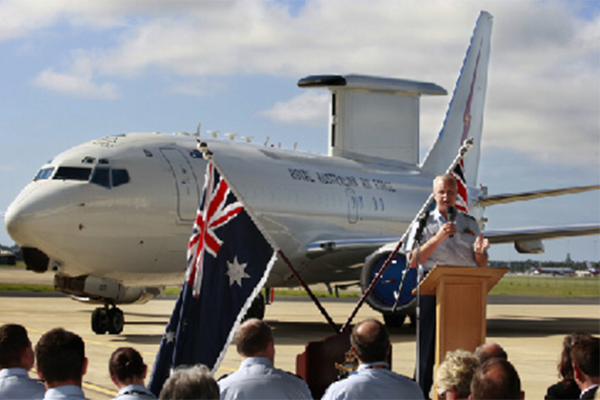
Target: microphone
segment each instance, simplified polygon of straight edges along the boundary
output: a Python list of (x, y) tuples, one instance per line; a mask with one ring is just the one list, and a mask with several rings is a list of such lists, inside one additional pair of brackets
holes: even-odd
[[(456, 210), (454, 206), (449, 206), (447, 209), (448, 221), (450, 222), (454, 222), (456, 218)], [(450, 238), (452, 238), (454, 237), (453, 233), (451, 236), (450, 234)]]
[(427, 210), (422, 216), (419, 220), (419, 225), (416, 232), (415, 237), (415, 242), (420, 242), (422, 238), (423, 231), (427, 223), (427, 220), (429, 216), (429, 210)]

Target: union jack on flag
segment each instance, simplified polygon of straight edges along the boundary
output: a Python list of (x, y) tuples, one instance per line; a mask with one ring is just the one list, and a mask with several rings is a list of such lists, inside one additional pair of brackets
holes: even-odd
[(212, 160), (207, 166), (202, 197), (187, 250), (187, 268), (185, 280), (162, 339), (148, 387), (157, 397), (172, 368), (182, 365), (194, 365), (200, 363), (216, 371), (240, 323), (264, 284), (275, 261), (277, 251), (267, 238), (250, 212), (219, 170)]
[(185, 280), (193, 289), (194, 298), (199, 296), (202, 279), (202, 270), (205, 253), (207, 253), (216, 258), (223, 242), (216, 234), (215, 230), (226, 224), (238, 215), (243, 209), (242, 204), (238, 201), (227, 204), (226, 200), (231, 191), (225, 179), (218, 179), (218, 182), (212, 182), (215, 178), (214, 166), (208, 162), (205, 178), (205, 183), (203, 191), (203, 198), (195, 220), (191, 237), (188, 246), (187, 254), (188, 266)]
[(468, 214), (468, 198), (466, 180), (464, 174), (464, 162), (462, 158), (457, 164), (452, 172), (457, 184), (457, 198), (455, 206), (458, 210)]

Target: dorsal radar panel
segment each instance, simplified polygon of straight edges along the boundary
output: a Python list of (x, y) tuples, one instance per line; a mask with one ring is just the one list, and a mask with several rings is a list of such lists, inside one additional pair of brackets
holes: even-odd
[(373, 162), (382, 161), (394, 161), (416, 165), (419, 161), (419, 100), (421, 95), (447, 95), (446, 90), (434, 83), (361, 75), (319, 75), (306, 77), (298, 81), (298, 86), (304, 88), (328, 88), (331, 93), (330, 112), (329, 155)]

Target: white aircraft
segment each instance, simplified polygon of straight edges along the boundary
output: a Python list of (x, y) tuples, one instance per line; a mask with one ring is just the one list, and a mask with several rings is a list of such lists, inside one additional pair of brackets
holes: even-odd
[[(419, 165), (419, 103), (421, 95), (444, 95), (447, 91), (432, 83), (357, 75), (309, 76), (299, 81), (300, 88), (327, 87), (331, 93), (329, 155), (324, 156), (235, 141), (231, 134), (229, 140), (205, 139), (221, 169), (308, 284), (361, 280), (365, 288), (391, 250), (381, 246), (398, 241), (429, 194), (434, 176), (445, 171), (465, 138), (474, 138), (475, 145), (464, 160), (470, 211), (483, 224), (483, 207), (498, 203), (594, 189), (599, 186), (489, 197), (485, 188), (476, 186), (481, 142), (492, 20), (491, 14), (481, 12), (441, 133), (423, 162)], [(105, 304), (92, 313), (92, 329), (97, 333), (120, 333), (125, 319), (117, 304), (143, 303), (159, 295), (166, 285), (181, 285), (186, 266), (185, 253), (202, 188), (206, 162), (196, 148), (199, 131), (195, 134), (134, 133), (100, 138), (65, 151), (44, 166), (7, 209), (5, 222), (7, 231), (21, 248), (28, 270), (55, 273), (55, 288), (77, 300)], [(368, 299), (371, 306), (382, 312), (389, 325), (402, 323), (414, 300), (404, 295), (395, 313), (390, 312), (405, 261), (401, 253)], [(598, 226), (585, 226), (487, 233), (492, 243), (516, 242), (519, 250), (527, 252), (541, 252), (541, 238), (599, 234)], [(286, 265), (280, 262), (272, 269), (266, 287), (282, 287), (299, 285)], [(265, 310), (261, 298), (254, 313), (260, 316)]]

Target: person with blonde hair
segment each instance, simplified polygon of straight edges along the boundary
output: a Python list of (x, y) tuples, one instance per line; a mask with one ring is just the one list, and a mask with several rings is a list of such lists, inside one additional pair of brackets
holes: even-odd
[(476, 369), (480, 364), (480, 360), (478, 356), (471, 352), (461, 349), (447, 352), (445, 360), (439, 365), (436, 376), (436, 381), (437, 391), (440, 397), (448, 400), (467, 399), (470, 394), (470, 386), (473, 375)]

